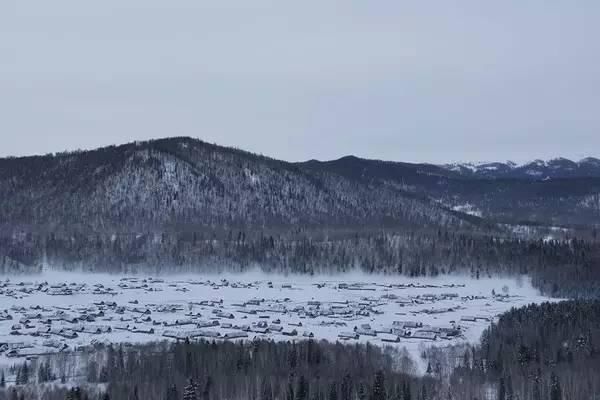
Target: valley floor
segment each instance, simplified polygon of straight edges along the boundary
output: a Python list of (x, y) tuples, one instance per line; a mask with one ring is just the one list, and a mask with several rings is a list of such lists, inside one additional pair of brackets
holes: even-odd
[[(478, 342), (482, 333), (497, 316), (511, 308), (550, 300), (533, 289), (527, 279), (471, 279), (457, 276), (434, 279), (365, 275), (309, 276), (266, 275), (261, 273), (234, 275), (182, 275), (153, 277), (66, 273), (49, 271), (41, 275), (4, 278), (0, 286), (0, 351), (0, 363), (5, 367), (48, 354), (79, 351), (100, 343), (140, 343), (167, 340), (190, 339), (241, 340), (259, 338), (278, 340), (300, 340), (310, 337), (319, 340), (369, 343), (379, 346), (391, 345), (407, 349), (412, 359), (419, 360), (419, 356), (426, 348)], [(421, 373), (426, 366), (416, 365)]]

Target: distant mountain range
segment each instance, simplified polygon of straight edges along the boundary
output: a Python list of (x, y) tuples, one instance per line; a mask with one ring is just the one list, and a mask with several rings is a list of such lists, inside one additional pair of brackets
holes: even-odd
[(364, 159), (353, 156), (347, 156), (336, 160), (328, 161), (311, 160), (297, 165), (306, 170), (333, 173), (364, 184), (389, 186), (433, 200), (446, 207), (497, 222), (509, 224), (562, 225), (588, 226), (600, 224), (600, 159), (588, 158), (575, 162), (563, 158), (547, 161), (536, 161), (520, 165), (513, 163), (472, 163), (439, 165), (396, 162)]
[(600, 223), (600, 160), (590, 158), (575, 162), (564, 159), (537, 161), (519, 166), (509, 163), (433, 165), (369, 160), (351, 156), (331, 161), (286, 162), (185, 137), (180, 137), (111, 146), (90, 151), (71, 152), (53, 155), (0, 159), (0, 225), (6, 233), (19, 229), (29, 230), (136, 231), (154, 229), (185, 230), (203, 228), (227, 230), (236, 227), (267, 229), (282, 227), (363, 229), (367, 227), (390, 227), (406, 229), (485, 229), (500, 224), (520, 224), (567, 225)]
[(466, 163), (461, 163), (441, 165), (442, 168), (465, 177), (487, 179), (499, 179), (510, 178), (534, 180), (540, 180), (558, 178), (600, 177), (600, 159), (589, 157), (578, 161), (574, 161), (564, 158), (556, 158), (548, 161), (538, 160), (519, 165), (509, 161), (504, 163), (500, 162)]

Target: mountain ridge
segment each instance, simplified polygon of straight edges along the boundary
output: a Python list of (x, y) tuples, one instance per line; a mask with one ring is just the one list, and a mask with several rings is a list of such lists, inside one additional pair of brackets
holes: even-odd
[(494, 179), (503, 178), (516, 178), (533, 180), (572, 177), (600, 177), (600, 159), (592, 157), (587, 157), (578, 161), (574, 161), (563, 157), (559, 157), (548, 160), (542, 160), (538, 159), (528, 162), (522, 164), (518, 164), (511, 161), (503, 162), (488, 162), (472, 163), (474, 162), (445, 164), (441, 165), (442, 168), (460, 173), (465, 176), (479, 178), (490, 178)]
[(377, 193), (365, 183), (358, 183), (325, 171), (315, 173), (293, 164), (233, 148), (218, 146), (187, 137), (179, 137), (104, 147), (100, 149), (43, 156), (0, 159), (0, 199), (8, 206), (0, 208), (0, 223), (7, 225), (79, 226), (96, 229), (122, 225), (139, 229), (172, 225), (239, 226), (287, 226), (297, 224), (305, 226), (388, 225), (436, 225), (472, 223), (473, 218), (440, 206), (428, 199), (393, 187), (377, 186)]
[(10, 228), (36, 225), (52, 229), (68, 227), (82, 229), (160, 229), (164, 228), (250, 226), (257, 228), (284, 226), (321, 227), (344, 227), (386, 226), (400, 228), (464, 226), (474, 227), (528, 223), (555, 226), (600, 223), (600, 160), (593, 158), (581, 159), (578, 165), (588, 167), (579, 177), (572, 161), (564, 159), (526, 164), (526, 168), (539, 168), (553, 171), (553, 178), (534, 176), (515, 164), (489, 164), (479, 173), (453, 170), (447, 166), (364, 159), (353, 155), (329, 161), (288, 162), (230, 147), (219, 146), (188, 137), (175, 137), (108, 146), (93, 150), (57, 153), (53, 155), (0, 158), (0, 225)]

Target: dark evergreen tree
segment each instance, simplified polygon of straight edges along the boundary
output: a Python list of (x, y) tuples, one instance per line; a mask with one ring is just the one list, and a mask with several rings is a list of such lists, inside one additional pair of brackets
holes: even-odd
[(196, 383), (192, 380), (190, 380), (188, 385), (184, 388), (183, 396), (183, 400), (198, 400), (197, 395), (197, 387)]
[(512, 379), (510, 375), (508, 375), (506, 379), (506, 400), (514, 400), (514, 394), (512, 382)]
[(551, 375), (550, 384), (550, 400), (562, 400), (562, 392), (561, 387), (558, 376), (553, 372)]
[(179, 400), (179, 394), (177, 388), (175, 384), (171, 384), (167, 389), (167, 390), (165, 398), (167, 400)]
[(205, 400), (210, 400), (210, 395), (212, 387), (212, 380), (211, 376), (208, 376), (206, 380), (202, 394), (202, 399)]
[(383, 371), (379, 370), (375, 375), (374, 384), (373, 382), (371, 400), (386, 400), (385, 376)]
[(505, 381), (503, 377), (501, 377), (499, 381), (498, 389), (497, 400), (506, 400), (506, 392)]
[(301, 375), (298, 381), (297, 389), (295, 395), (295, 399), (298, 400), (308, 400), (309, 398), (309, 386), (307, 381), (303, 374)]
[(364, 384), (364, 383), (361, 382), (359, 385), (358, 390), (358, 399), (361, 400), (367, 400), (368, 398), (368, 394), (367, 389)]
[(273, 400), (273, 392), (270, 381), (269, 382), (268, 377), (263, 377), (263, 380), (261, 386), (261, 393), (260, 400)]
[(290, 378), (287, 385), (286, 396), (286, 400), (295, 400), (293, 384), (292, 379), (292, 377), (290, 377)]
[(350, 374), (346, 374), (343, 378), (340, 391), (340, 400), (352, 400), (352, 378)]
[(404, 382), (402, 388), (403, 396), (403, 400), (411, 400), (412, 398), (411, 390), (410, 385), (408, 382)]
[(328, 396), (328, 400), (338, 400), (338, 397), (337, 388), (334, 382), (330, 386)]

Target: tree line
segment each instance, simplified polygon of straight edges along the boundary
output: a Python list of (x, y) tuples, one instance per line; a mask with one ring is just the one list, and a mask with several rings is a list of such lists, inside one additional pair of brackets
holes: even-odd
[(196, 342), (184, 341), (172, 344), (160, 343), (126, 347), (110, 345), (103, 349), (99, 349), (83, 363), (86, 370), (86, 383), (79, 387), (47, 386), (42, 390), (31, 385), (0, 389), (0, 399), (24, 396), (29, 399), (106, 400), (237, 400), (418, 400), (437, 399), (442, 386), (432, 377), (415, 377), (401, 371), (397, 360), (406, 356), (395, 350), (360, 344), (350, 345), (320, 341), (279, 342), (260, 340), (235, 343), (200, 340)]
[(369, 273), (395, 274), (416, 277), (455, 274), (468, 275), (476, 279), (481, 277), (530, 275), (534, 286), (547, 295), (572, 298), (600, 296), (600, 242), (572, 238), (561, 240), (532, 240), (480, 234), (468, 234), (446, 230), (395, 231), (351, 232), (315, 232), (299, 229), (281, 232), (230, 230), (225, 231), (147, 232), (135, 234), (114, 233), (89, 235), (70, 231), (50, 234), (32, 233), (0, 238), (0, 272), (22, 271), (35, 272), (40, 270), (43, 263), (58, 269), (123, 273), (135, 272), (152, 273), (243, 271), (260, 269), (266, 272), (311, 274), (344, 272), (359, 270)]

